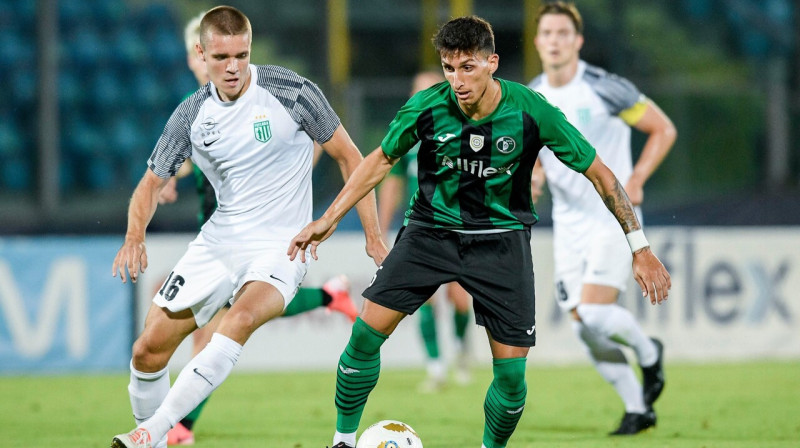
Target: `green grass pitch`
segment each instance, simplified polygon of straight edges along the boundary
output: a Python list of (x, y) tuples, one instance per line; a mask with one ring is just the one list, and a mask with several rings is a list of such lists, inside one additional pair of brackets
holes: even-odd
[[(533, 359), (527, 371), (528, 395), (526, 410), (508, 447), (636, 447), (759, 448), (800, 446), (800, 361), (702, 365), (684, 364), (667, 365), (667, 389), (656, 405), (660, 423), (654, 430), (632, 437), (612, 438), (605, 435), (616, 426), (624, 410), (611, 389), (589, 366), (538, 367)], [(322, 448), (330, 443), (335, 421), (333, 398), (335, 376), (332, 372), (248, 374), (236, 372), (215, 392), (195, 428), (197, 448), (235, 447), (240, 448)], [(133, 426), (127, 395), (127, 374), (41, 377), (0, 377), (0, 446), (32, 448), (62, 446), (107, 447), (113, 434), (129, 430)], [(367, 405), (360, 430), (380, 419), (396, 419), (409, 423), (419, 433), (426, 448), (479, 447), (483, 428), (482, 402), (490, 377), (489, 368), (477, 369), (471, 386), (451, 386), (437, 395), (419, 395), (415, 389), (424, 376), (422, 370), (385, 370)]]

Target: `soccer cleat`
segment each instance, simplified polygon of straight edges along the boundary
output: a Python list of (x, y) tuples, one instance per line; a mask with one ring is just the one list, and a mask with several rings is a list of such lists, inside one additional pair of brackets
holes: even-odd
[(194, 444), (194, 439), (193, 432), (181, 423), (180, 422), (174, 427), (168, 431), (167, 436), (167, 446), (176, 446), (181, 445), (185, 446)]
[(642, 414), (638, 413), (627, 413), (626, 411), (618, 429), (608, 434), (613, 436), (620, 435), (633, 435), (656, 425), (656, 417), (654, 412), (650, 411)]
[(456, 361), (455, 377), (456, 383), (462, 386), (471, 383), (472, 379), (470, 368), (471, 363), (469, 354), (464, 350), (460, 350), (457, 356)]
[(652, 366), (646, 367), (642, 367), (643, 387), (643, 394), (645, 405), (648, 410), (652, 410), (654, 402), (658, 399), (662, 392), (665, 385), (665, 378), (663, 368), (663, 345), (659, 339), (651, 338), (656, 347), (658, 356), (656, 361)]
[(114, 437), (110, 446), (112, 448), (152, 448), (151, 437), (148, 431), (143, 428), (137, 428), (126, 434), (121, 434)]
[(355, 448), (350, 445), (349, 445), (344, 442), (340, 442), (338, 443), (332, 447), (330, 448)]
[(446, 380), (441, 377), (428, 376), (423, 382), (419, 384), (418, 389), (419, 392), (425, 394), (433, 394), (437, 393), (441, 391), (445, 388), (446, 384)]
[(358, 315), (358, 311), (350, 295), (349, 290), (350, 286), (349, 281), (345, 275), (339, 275), (330, 279), (323, 285), (322, 289), (331, 296), (332, 300), (327, 306), (328, 311), (336, 311), (346, 315), (351, 322), (355, 322)]

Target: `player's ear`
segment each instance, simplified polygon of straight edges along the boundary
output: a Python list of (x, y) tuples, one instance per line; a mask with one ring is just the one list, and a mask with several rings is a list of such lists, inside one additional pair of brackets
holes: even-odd
[(195, 42), (195, 51), (197, 55), (201, 60), (205, 62), (205, 57), (204, 52), (202, 46), (198, 41), (196, 44)]
[(584, 38), (582, 34), (578, 34), (576, 37), (576, 50), (578, 50), (579, 51), (581, 49), (584, 42)]
[(497, 53), (493, 53), (487, 58), (487, 62), (488, 60), (490, 74), (492, 74), (498, 69), (499, 65), (499, 56)]

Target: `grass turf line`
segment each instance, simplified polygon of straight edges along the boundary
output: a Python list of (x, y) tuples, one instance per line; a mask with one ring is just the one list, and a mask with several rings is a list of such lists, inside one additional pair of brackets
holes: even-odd
[[(605, 435), (617, 426), (624, 409), (612, 390), (589, 366), (538, 367), (532, 359), (527, 374), (529, 392), (525, 412), (508, 447), (617, 447), (658, 448), (698, 447), (747, 448), (796, 447), (800, 441), (800, 362), (764, 362), (737, 364), (667, 365), (667, 388), (656, 406), (659, 418), (658, 428), (634, 437), (612, 438)], [(333, 396), (335, 376), (333, 372), (248, 374), (236, 372), (215, 392), (196, 427), (197, 448), (245, 447), (320, 448), (330, 443), (335, 419)], [(31, 448), (61, 446), (107, 447), (113, 435), (133, 427), (127, 392), (128, 374), (42, 377), (0, 377), (0, 430), (3, 448)], [(473, 382), (467, 386), (451, 385), (437, 395), (418, 394), (415, 389), (425, 374), (420, 370), (385, 370), (368, 403), (360, 430), (381, 419), (396, 419), (409, 423), (420, 435), (426, 448), (479, 446), (483, 427), (482, 404), (491, 373), (488, 368), (475, 369)]]

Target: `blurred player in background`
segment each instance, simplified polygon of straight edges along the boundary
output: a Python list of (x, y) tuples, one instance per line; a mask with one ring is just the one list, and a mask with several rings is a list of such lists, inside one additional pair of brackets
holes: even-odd
[(665, 301), (670, 285), (669, 273), (650, 250), (630, 201), (614, 175), (596, 155), (595, 150), (567, 120), (560, 111), (524, 85), (492, 77), (499, 65), (491, 25), (476, 16), (452, 19), (440, 29), (433, 40), (447, 81), (416, 94), (399, 110), (380, 146), (364, 159), (322, 217), (307, 226), (292, 240), (289, 250), (292, 259), (305, 259), (307, 248), (315, 258), (317, 246), (333, 232), (339, 220), (383, 179), (396, 161), (421, 141), (418, 156), (419, 188), (397, 241), (364, 293), (366, 299), (338, 365), (335, 402), (337, 414), (334, 448), (353, 448), (356, 443), (356, 432), (369, 395), (380, 378), (380, 347), (406, 315), (413, 313), (443, 284), (458, 280), (472, 296), (477, 323), (485, 328), (493, 359), (493, 377), (484, 402), (485, 423), (482, 443), (484, 448), (505, 448), (525, 408), (527, 389), (525, 378), (526, 358), (536, 339), (535, 296), (530, 227), (537, 221), (531, 194), (531, 174), (539, 149), (547, 144), (563, 163), (587, 176), (618, 221), (618, 225), (629, 236), (637, 282), (653, 304)]
[[(418, 188), (416, 155), (420, 144), (409, 150), (408, 156), (399, 159), (382, 183), (378, 193), (378, 216), (384, 238), (388, 237), (397, 208), (401, 201), (407, 204), (416, 193)], [(420, 330), (427, 356), (426, 364), (427, 378), (420, 386), (421, 392), (437, 392), (444, 386), (447, 380), (447, 365), (440, 355), (435, 314), (434, 297), (419, 308), (419, 318)], [(467, 344), (466, 337), (470, 314), (471, 296), (456, 282), (451, 282), (441, 288), (453, 307), (453, 326), (457, 351), (455, 379), (460, 384), (467, 384), (471, 378), (469, 367), (469, 348)], [(414, 78), (412, 83), (411, 96), (445, 80), (440, 69), (419, 72)]]
[[(292, 316), (324, 306), (330, 311), (338, 311), (354, 321), (358, 312), (349, 294), (349, 281), (344, 275), (338, 275), (325, 282), (322, 288), (313, 288), (301, 287), (284, 312), (283, 317)], [(172, 177), (161, 191), (159, 197), (159, 204), (171, 203), (179, 199), (176, 186), (178, 178), (193, 175), (199, 200), (198, 224), (201, 228), (217, 208), (217, 204), (214, 188), (203, 172), (187, 158), (176, 176)], [(201, 13), (188, 22), (184, 30), (184, 36), (187, 53), (187, 64), (201, 87), (209, 82), (205, 64), (196, 51), (196, 47), (200, 42), (200, 22), (205, 13)], [(191, 445), (195, 442), (193, 427), (207, 402), (207, 398), (168, 432), (168, 445)], [(208, 343), (230, 305), (226, 304), (206, 326), (196, 329), (192, 334), (192, 356), (197, 355)], [(314, 165), (322, 151), (322, 147), (314, 141)]]
[[(532, 188), (535, 199), (541, 192), (546, 177), (553, 203), (555, 289), (560, 307), (572, 316), (574, 331), (585, 347), (597, 370), (616, 390), (625, 405), (625, 414), (619, 426), (611, 435), (633, 435), (657, 423), (653, 405), (664, 387), (663, 346), (659, 340), (647, 337), (631, 313), (616, 302), (630, 278), (631, 255), (624, 245), (625, 240), (614, 217), (593, 190), (592, 184), (582, 176), (566, 168), (552, 151), (545, 148), (540, 153), (534, 172)], [(676, 138), (676, 131), (670, 120), (653, 101), (644, 96), (627, 80), (588, 64), (578, 56), (584, 39), (582, 18), (573, 3), (555, 2), (543, 5), (537, 17), (536, 46), (545, 71), (528, 84), (562, 111), (568, 119), (596, 149), (598, 154), (623, 185), (639, 216), (644, 184), (668, 153)], [(632, 163), (630, 126), (649, 135), (635, 167)], [(621, 349), (622, 344), (635, 352), (642, 370), (643, 386), (639, 381)]]
[[(208, 397), (227, 377), (241, 354), (242, 346), (259, 326), (285, 313), (308, 269), (308, 263), (287, 259), (286, 243), (312, 217), (311, 176), (314, 140), (341, 166), (345, 180), (363, 158), (317, 85), (285, 68), (250, 64), (252, 30), (248, 18), (234, 7), (220, 6), (209, 10), (200, 22), (200, 44), (196, 48), (211, 81), (181, 103), (172, 114), (148, 162), (148, 169), (131, 197), (125, 241), (114, 260), (111, 271), (125, 282), (129, 276), (134, 283), (147, 266), (145, 230), (157, 207), (159, 192), (189, 157), (213, 184), (219, 204), (154, 298), (142, 333), (134, 344), (129, 392), (137, 428), (113, 438), (112, 447), (161, 448), (167, 445), (167, 432)], [(227, 301), (233, 303), (207, 345), (185, 366), (171, 389), (167, 363), (184, 338), (207, 323)], [(374, 194), (359, 203), (358, 210), (365, 233), (367, 254), (379, 265), (388, 252), (379, 232)]]

